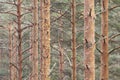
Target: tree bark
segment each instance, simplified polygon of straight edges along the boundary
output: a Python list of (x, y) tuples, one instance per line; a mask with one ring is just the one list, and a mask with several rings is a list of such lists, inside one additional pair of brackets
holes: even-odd
[(95, 45), (95, 32), (94, 34), (95, 30), (94, 23), (95, 22), (94, 18), (95, 20), (94, 5), (94, 0), (85, 0), (84, 3), (84, 70), (85, 68), (84, 75), (84, 80), (95, 80), (95, 59), (94, 55)]
[(72, 34), (72, 80), (76, 80), (76, 1), (75, 0), (71, 0), (71, 20)]
[[(16, 62), (16, 39), (12, 32), (13, 32), (12, 25), (10, 22), (9, 27), (9, 51), (10, 65), (10, 80), (17, 80), (17, 75)], [(14, 40), (14, 41), (13, 42), (13, 40)]]
[[(62, 20), (62, 16), (59, 21), (60, 23), (59, 22), (60, 26), (60, 31), (58, 31), (58, 39), (59, 53), (59, 80), (63, 80), (64, 74), (63, 75), (64, 65), (64, 59), (63, 48), (62, 44), (63, 40), (63, 29), (62, 22), (63, 24)], [(62, 15), (62, 11), (60, 11), (60, 17)]]
[(44, 34), (43, 36), (44, 32), (44, 4), (43, 0), (40, 0), (40, 41), (41, 39), (40, 44), (40, 48), (41, 52), (40, 57), (40, 76), (41, 80), (44, 80), (44, 63), (43, 50), (44, 38)]
[(12, 28), (10, 23), (8, 28), (9, 30), (9, 52), (10, 64), (10, 80), (13, 80), (13, 76), (12, 73), (13, 69), (12, 62), (13, 64), (12, 60), (13, 56), (12, 55), (13, 51), (12, 53), (13, 48), (12, 50), (13, 46), (12, 48)]
[(21, 6), (22, 0), (17, 0), (17, 18), (18, 32), (18, 74), (19, 80), (22, 80), (22, 36), (21, 23)]
[(33, 25), (32, 34), (30, 34), (34, 36), (31, 38), (33, 38), (32, 41), (32, 73), (31, 80), (38, 80), (38, 0), (33, 0), (33, 7), (34, 5), (33, 10)]
[(101, 17), (101, 26), (102, 30), (101, 28), (102, 31), (101, 31), (103, 39), (101, 43), (101, 50), (102, 48), (101, 52), (102, 50), (101, 59), (101, 75), (100, 80), (108, 80), (108, 75), (109, 77), (108, 73), (109, 75), (108, 64), (108, 56), (109, 58), (108, 49), (108, 0), (101, 0), (102, 7), (102, 11), (103, 13), (101, 15), (102, 19)]
[(43, 41), (44, 39), (43, 47), (43, 51), (44, 65), (44, 80), (50, 80), (49, 71), (50, 73), (50, 0), (43, 0), (44, 4), (44, 8), (43, 6), (44, 9), (43, 14), (45, 15), (43, 21), (44, 21), (43, 24), (44, 22), (43, 31)]

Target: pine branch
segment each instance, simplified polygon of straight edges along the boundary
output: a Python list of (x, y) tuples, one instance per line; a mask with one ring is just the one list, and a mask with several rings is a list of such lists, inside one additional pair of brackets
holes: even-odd
[(116, 50), (120, 49), (120, 45), (119, 47), (117, 47), (113, 49), (110, 51), (109, 50), (109, 54), (110, 54)]
[(120, 35), (120, 33), (116, 34), (110, 37), (109, 40), (109, 41), (113, 39), (114, 38), (115, 38)]
[(5, 12), (0, 12), (2, 14), (10, 14), (16, 16), (18, 15), (14, 13), (10, 12), (12, 11), (7, 11)]

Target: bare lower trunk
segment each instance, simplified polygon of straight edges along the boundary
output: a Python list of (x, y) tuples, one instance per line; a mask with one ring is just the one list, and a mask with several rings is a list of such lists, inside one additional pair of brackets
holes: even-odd
[(102, 16), (102, 20), (101, 18), (102, 21), (101, 26), (102, 24), (101, 29), (102, 27), (101, 31), (102, 29), (102, 35), (103, 39), (101, 43), (102, 52), (101, 57), (101, 75), (100, 80), (108, 80), (108, 75), (109, 77), (108, 73), (109, 75), (108, 66), (108, 56), (109, 58), (108, 49), (108, 0), (101, 0), (102, 2), (102, 13), (103, 11)]
[(21, 23), (21, 6), (22, 0), (17, 0), (17, 18), (18, 24), (17, 22), (18, 26), (18, 74), (19, 80), (22, 80), (22, 36)]
[[(63, 24), (62, 20), (62, 16), (60, 19), (60, 24), (59, 22), (60, 26), (60, 31), (58, 31), (58, 38), (59, 52), (59, 80), (63, 80), (64, 74), (63, 75), (64, 65), (64, 59), (63, 48), (62, 44), (63, 40), (63, 34), (62, 30), (63, 32), (63, 27), (62, 22)], [(60, 10), (60, 15), (62, 15), (62, 12)]]
[(40, 0), (40, 41), (41, 39), (40, 44), (40, 48), (41, 52), (40, 57), (40, 79), (43, 80), (44, 80), (44, 59), (43, 54), (44, 54), (43, 50), (44, 38), (44, 34), (43, 36), (44, 30), (44, 4), (43, 0)]
[(76, 80), (76, 20), (75, 22), (76, 18), (75, 20), (76, 14), (76, 1), (75, 0), (71, 0), (71, 20), (72, 34), (72, 80)]
[(32, 40), (32, 52), (31, 50), (32, 54), (32, 73), (31, 80), (38, 80), (38, 0), (33, 0), (33, 7), (34, 5), (33, 10), (33, 23), (32, 34), (31, 34), (33, 39)]
[(44, 19), (44, 24), (43, 29), (44, 27), (43, 32), (43, 37), (44, 41), (43, 46), (43, 51), (44, 65), (44, 80), (50, 80), (49, 71), (50, 73), (50, 0), (45, 0), (43, 1), (44, 3), (44, 8), (43, 6), (44, 10), (44, 16), (45, 14), (43, 21)]
[(17, 74), (16, 61), (16, 55), (17, 57), (16, 53), (17, 55), (16, 50), (16, 39), (14, 35), (12, 34), (13, 32), (12, 26), (10, 22), (9, 27), (9, 51), (10, 65), (10, 80), (17, 80)]
[(9, 52), (10, 64), (10, 80), (13, 80), (13, 76), (12, 73), (13, 69), (12, 62), (13, 64), (12, 60), (13, 56), (12, 55), (13, 51), (12, 53), (13, 48), (12, 50), (13, 46), (12, 48), (12, 28), (10, 23), (9, 26)]
[(94, 31), (95, 33), (94, 23), (95, 19), (94, 21), (95, 17), (94, 8), (94, 0), (85, 0), (84, 3), (84, 66), (85, 72), (84, 70), (85, 77), (84, 75), (84, 80), (95, 80), (95, 59), (94, 55), (95, 45), (95, 37), (94, 39), (95, 36)]

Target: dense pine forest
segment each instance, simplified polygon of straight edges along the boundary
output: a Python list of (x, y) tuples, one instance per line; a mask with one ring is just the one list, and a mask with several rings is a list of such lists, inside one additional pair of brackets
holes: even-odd
[(120, 80), (120, 0), (0, 0), (0, 80)]

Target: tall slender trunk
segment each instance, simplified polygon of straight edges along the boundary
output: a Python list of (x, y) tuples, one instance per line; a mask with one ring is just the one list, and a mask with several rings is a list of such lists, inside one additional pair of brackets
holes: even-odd
[(85, 68), (84, 75), (85, 73), (84, 78), (84, 80), (95, 80), (95, 59), (94, 55), (95, 45), (95, 32), (94, 34), (95, 30), (94, 23), (95, 19), (94, 21), (95, 17), (94, 8), (94, 0), (85, 0), (84, 3), (84, 70)]
[(101, 28), (102, 31), (101, 31), (103, 39), (101, 43), (101, 47), (102, 49), (101, 52), (102, 50), (101, 59), (101, 75), (100, 80), (108, 80), (108, 75), (109, 77), (108, 73), (109, 75), (108, 64), (108, 56), (109, 58), (108, 49), (108, 0), (101, 0), (102, 7), (102, 11), (103, 11), (101, 18), (102, 16), (101, 22), (102, 20), (101, 25), (102, 30)]
[(17, 57), (18, 59), (17, 54), (17, 41), (16, 34), (16, 29), (12, 30), (15, 32), (13, 35), (13, 54), (12, 52), (13, 56), (12, 54), (13, 57), (12, 62), (14, 63), (13, 70), (12, 75), (13, 73), (13, 79), (11, 80), (17, 80), (17, 75), (18, 77), (17, 72), (17, 66), (16, 68), (17, 64), (16, 61), (17, 63)]
[(44, 18), (44, 11), (43, 13), (44, 9), (44, 4), (43, 0), (40, 0), (40, 41), (41, 39), (40, 44), (40, 48), (41, 52), (40, 59), (40, 76), (41, 80), (44, 80), (44, 64), (43, 51), (44, 37), (43, 32), (44, 34), (44, 20), (43, 22)]
[[(62, 16), (60, 19), (60, 24), (59, 22), (60, 26), (60, 31), (58, 33), (58, 38), (59, 52), (59, 77), (60, 75), (59, 80), (63, 80), (64, 75), (63, 72), (64, 68), (63, 70), (64, 66), (63, 67), (64, 63), (64, 59), (63, 48), (62, 44), (63, 38), (63, 31), (62, 20)], [(60, 11), (61, 16), (62, 14), (62, 12)]]
[(58, 80), (63, 80), (63, 75), (64, 77), (63, 72), (63, 66), (64, 62), (63, 53), (63, 49), (60, 42), (59, 43), (59, 71), (60, 75), (59, 73), (60, 77), (59, 76), (60, 79)]
[(0, 47), (0, 70), (2, 66), (1, 67), (2, 62), (2, 58), (1, 60), (2, 56), (2, 51)]
[(44, 80), (50, 80), (49, 71), (50, 73), (50, 0), (46, 0), (42, 1), (44, 2), (44, 8), (43, 6), (44, 10), (44, 16), (45, 14), (43, 21), (44, 19), (44, 23), (43, 36), (44, 42), (43, 46), (43, 50), (44, 64)]
[(13, 70), (12, 67), (13, 69), (12, 63), (13, 65), (12, 58), (13, 58), (12, 53), (13, 53), (12, 50), (13, 50), (12, 43), (12, 28), (10, 23), (8, 28), (9, 30), (9, 52), (10, 64), (10, 80), (13, 80), (13, 75), (12, 74)]
[(38, 80), (38, 0), (33, 0), (33, 7), (34, 5), (33, 10), (33, 26), (32, 33), (33, 37), (32, 46), (32, 74), (31, 79), (34, 80)]
[(76, 80), (76, 1), (75, 0), (71, 0), (71, 20), (72, 34), (72, 80)]
[(10, 22), (9, 27), (9, 51), (10, 65), (10, 80), (17, 80), (17, 75), (16, 62), (16, 40), (14, 35), (13, 34), (12, 24)]
[(19, 80), (22, 80), (22, 36), (21, 23), (21, 6), (22, 0), (17, 0), (17, 17), (18, 31), (18, 72)]
[(21, 23), (21, 6), (22, 0), (17, 0), (17, 17), (18, 31), (18, 70), (19, 68), (18, 72), (19, 80), (22, 80), (22, 36)]

